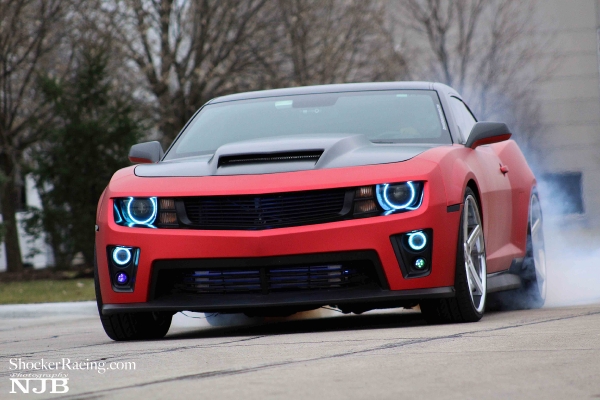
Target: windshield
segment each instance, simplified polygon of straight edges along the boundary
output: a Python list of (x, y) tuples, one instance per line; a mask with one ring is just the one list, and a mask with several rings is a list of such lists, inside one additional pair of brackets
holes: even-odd
[(452, 144), (436, 91), (422, 90), (391, 90), (297, 95), (233, 101), (206, 105), (194, 118), (169, 151), (165, 159), (172, 159), (214, 153), (221, 145), (247, 140), (280, 136), (336, 133), (363, 134), (374, 143), (415, 143)]

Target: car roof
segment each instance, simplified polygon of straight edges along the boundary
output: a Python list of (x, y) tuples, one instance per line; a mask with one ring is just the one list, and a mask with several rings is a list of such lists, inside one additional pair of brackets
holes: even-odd
[(439, 83), (414, 81), (408, 82), (385, 82), (363, 83), (335, 84), (308, 86), (277, 89), (247, 92), (228, 95), (216, 98), (206, 104), (211, 104), (231, 101), (251, 99), (296, 95), (345, 92), (362, 91), (393, 90), (436, 90), (442, 87), (449, 89), (454, 92), (451, 88)]

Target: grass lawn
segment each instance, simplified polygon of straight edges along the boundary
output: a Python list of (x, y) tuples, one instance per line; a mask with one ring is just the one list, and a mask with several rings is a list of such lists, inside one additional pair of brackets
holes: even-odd
[(82, 279), (52, 280), (38, 280), (15, 282), (4, 282), (0, 283), (0, 304), (16, 304), (75, 301), (93, 300), (95, 299), (93, 279), (86, 278)]

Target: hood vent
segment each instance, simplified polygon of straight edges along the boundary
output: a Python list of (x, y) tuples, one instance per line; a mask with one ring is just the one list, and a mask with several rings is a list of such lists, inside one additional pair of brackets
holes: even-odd
[(235, 155), (219, 156), (218, 167), (229, 166), (234, 166), (246, 164), (280, 163), (291, 162), (312, 162), (316, 164), (323, 152), (323, 150), (313, 150), (309, 151), (291, 152), (267, 153), (258, 153)]

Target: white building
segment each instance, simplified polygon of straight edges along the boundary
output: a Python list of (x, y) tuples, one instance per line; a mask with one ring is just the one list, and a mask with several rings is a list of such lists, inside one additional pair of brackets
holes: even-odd
[(558, 67), (551, 79), (540, 86), (539, 97), (542, 106), (543, 140), (540, 146), (546, 156), (542, 169), (546, 173), (543, 177), (563, 187), (567, 198), (567, 210), (571, 214), (570, 219), (591, 227), (600, 227), (600, 0), (542, 0), (537, 2), (543, 17), (544, 29), (555, 36), (555, 44), (559, 59)]
[[(24, 263), (36, 269), (40, 269), (54, 264), (53, 252), (50, 246), (46, 244), (43, 237), (38, 238), (34, 238), (25, 234), (22, 226), (19, 226), (20, 246)], [(37, 207), (41, 207), (41, 202), (32, 179), (27, 176), (26, 183), (25, 197), (27, 206)], [(6, 264), (5, 247), (4, 243), (0, 243), (0, 272), (6, 271)], [(20, 211), (17, 215), (17, 219), (21, 221), (25, 218), (26, 213)], [(0, 223), (3, 217), (0, 214)]]

